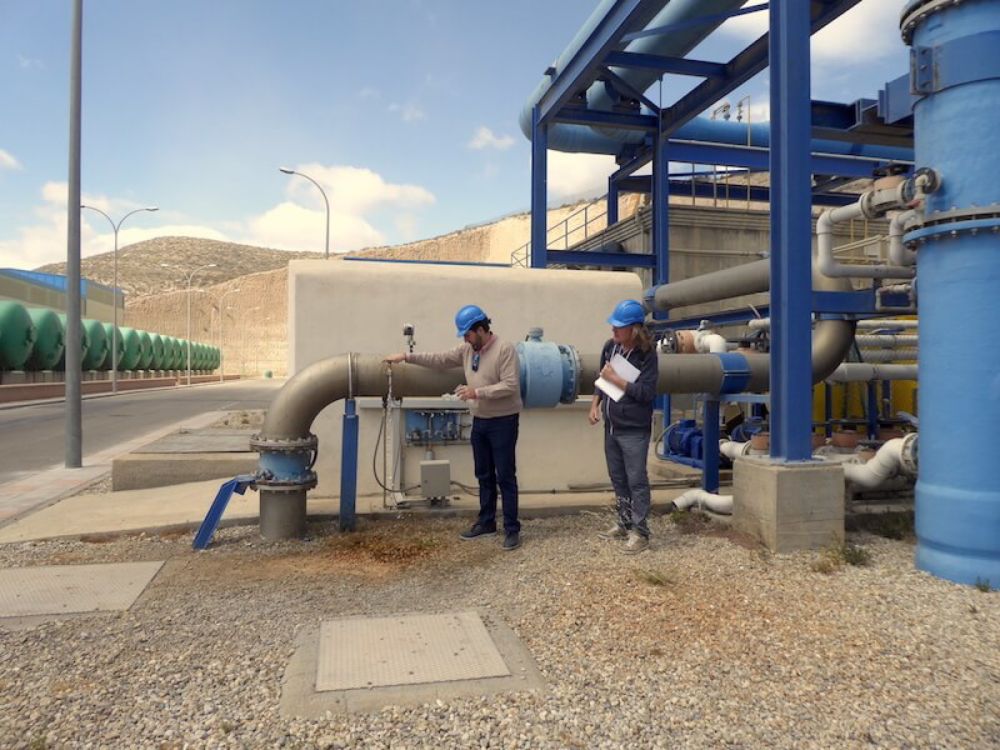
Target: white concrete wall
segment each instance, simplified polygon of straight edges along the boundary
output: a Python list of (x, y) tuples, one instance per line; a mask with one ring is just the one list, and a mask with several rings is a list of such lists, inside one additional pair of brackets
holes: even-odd
[[(605, 320), (617, 302), (626, 298), (641, 298), (642, 289), (637, 274), (625, 273), (362, 262), (293, 261), (289, 267), (289, 371), (293, 374), (323, 358), (349, 352), (382, 354), (404, 350), (403, 323), (414, 324), (418, 351), (437, 351), (457, 345), (453, 322), (456, 309), (468, 303), (480, 304), (492, 318), (494, 332), (510, 341), (522, 340), (530, 327), (543, 326), (546, 340), (576, 346), (581, 352), (596, 353), (611, 333)], [(607, 481), (600, 428), (587, 425), (585, 402), (548, 410), (528, 410), (522, 415), (518, 451), (519, 484), (526, 490), (564, 489), (569, 484)], [(317, 496), (339, 495), (342, 402), (326, 407), (312, 427), (320, 442)], [(382, 410), (360, 408), (358, 495), (376, 494), (381, 505), (381, 494), (370, 469)], [(452, 479), (475, 485), (469, 445), (436, 448), (436, 458), (452, 460)], [(406, 483), (417, 484), (422, 449), (410, 448), (404, 458)], [(381, 476), (381, 452), (376, 462)]]

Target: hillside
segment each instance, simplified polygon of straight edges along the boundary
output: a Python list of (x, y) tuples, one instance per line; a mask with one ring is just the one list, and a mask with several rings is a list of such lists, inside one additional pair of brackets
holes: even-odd
[[(206, 287), (246, 275), (287, 267), (289, 260), (321, 258), (322, 253), (285, 251), (199, 238), (179, 237), (160, 237), (119, 248), (118, 262), (118, 286), (125, 291), (127, 297), (134, 298), (187, 288), (187, 274), (200, 266), (215, 263), (216, 267), (203, 269), (194, 278), (193, 287)], [(113, 280), (113, 253), (109, 252), (84, 258), (81, 262), (81, 275), (85, 278), (110, 286)], [(38, 271), (57, 274), (65, 274), (65, 263), (55, 263), (39, 267)]]

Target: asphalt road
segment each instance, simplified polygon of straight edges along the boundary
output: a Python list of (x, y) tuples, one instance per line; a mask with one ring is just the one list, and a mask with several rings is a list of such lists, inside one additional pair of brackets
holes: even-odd
[[(140, 392), (123, 393), (115, 397), (85, 398), (82, 403), (83, 455), (95, 453), (126, 441), (209, 411), (267, 408), (284, 381), (255, 380)], [(44, 470), (64, 465), (65, 456), (65, 402), (55, 402), (0, 409), (0, 484)]]

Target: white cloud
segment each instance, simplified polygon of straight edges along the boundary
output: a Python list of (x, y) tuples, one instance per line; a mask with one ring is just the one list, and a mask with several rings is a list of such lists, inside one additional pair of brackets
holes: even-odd
[(547, 182), (549, 195), (554, 198), (575, 197), (586, 195), (603, 195), (607, 190), (607, 178), (617, 169), (613, 156), (593, 154), (569, 153), (548, 151), (548, 175)]
[(381, 95), (378, 89), (369, 86), (365, 86), (358, 92), (358, 96), (363, 99), (379, 99)]
[(20, 162), (10, 153), (0, 148), (0, 170), (18, 170), (22, 169)]
[[(898, 31), (899, 14), (901, 3), (882, 0), (863, 0), (812, 37), (811, 53), (814, 60), (826, 62), (835, 60), (853, 67), (863, 62), (879, 59), (899, 50), (903, 46)], [(768, 12), (762, 11), (729, 19), (719, 30), (745, 41), (755, 39), (768, 31)]]
[[(410, 218), (397, 225), (405, 235), (415, 230), (415, 219), (408, 211), (433, 204), (436, 198), (422, 186), (390, 183), (373, 171), (365, 168), (334, 165), (306, 164), (295, 167), (296, 171), (307, 174), (321, 185), (330, 202), (330, 244), (332, 252), (348, 252), (368, 246), (386, 244), (387, 238), (364, 217), (373, 211), (387, 208)], [(322, 250), (325, 233), (326, 208), (315, 186), (300, 178), (289, 179), (286, 191), (289, 200), (250, 220), (247, 242), (276, 248), (300, 250), (315, 249)]]
[(27, 57), (18, 53), (17, 55), (18, 65), (20, 69), (44, 69), (44, 63), (39, 59)]
[(509, 135), (498, 136), (489, 128), (485, 126), (481, 126), (477, 128), (473, 137), (468, 144), (469, 148), (475, 150), (481, 150), (489, 148), (500, 150), (505, 150), (511, 147), (515, 140)]
[[(348, 252), (368, 246), (386, 244), (387, 238), (367, 217), (371, 212), (388, 209), (393, 213), (393, 228), (407, 241), (415, 238), (419, 210), (435, 202), (434, 195), (421, 186), (389, 183), (372, 170), (356, 167), (307, 164), (295, 167), (321, 184), (330, 201), (330, 247), (333, 252)], [(223, 230), (184, 220), (184, 216), (177, 216), (171, 224), (155, 224), (166, 217), (162, 214), (151, 215), (143, 222), (138, 221), (142, 214), (132, 218), (119, 234), (119, 247), (161, 236), (185, 236), (237, 242), (280, 249), (323, 251), (327, 211), (318, 190), (305, 179), (292, 177), (286, 187), (286, 199), (261, 213), (242, 220), (217, 222)], [(68, 185), (64, 182), (48, 182), (40, 190), (41, 203), (34, 209), (35, 221), (18, 229), (14, 239), (0, 240), (0, 266), (27, 268), (64, 260), (66, 255)], [(113, 233), (106, 219), (91, 211), (81, 213), (81, 253), (83, 257), (110, 251), (113, 247)], [(101, 195), (83, 194), (82, 203), (104, 211), (115, 219), (140, 206), (132, 202)]]
[(411, 104), (400, 105), (400, 104), (389, 104), (388, 111), (394, 113), (398, 113), (404, 122), (414, 122), (426, 119), (426, 114), (417, 105)]

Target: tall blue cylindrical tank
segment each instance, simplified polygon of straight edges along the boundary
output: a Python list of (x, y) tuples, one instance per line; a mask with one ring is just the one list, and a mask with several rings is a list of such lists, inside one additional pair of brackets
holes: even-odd
[(1000, 39), (1000, 0), (972, 0), (948, 4), (927, 0), (914, 0), (905, 7), (902, 18), (903, 38), (913, 46), (912, 84), (922, 96), (914, 107), (916, 166), (934, 169), (941, 184), (926, 200), (924, 224), (905, 238), (918, 244), (920, 336), (920, 461), (916, 496), (917, 566), (937, 576), (965, 584), (985, 582), (1000, 587), (1000, 487), (993, 472), (997, 458), (988, 432), (1000, 421), (1000, 328), (997, 310), (1000, 299), (1000, 61), (996, 52)]

